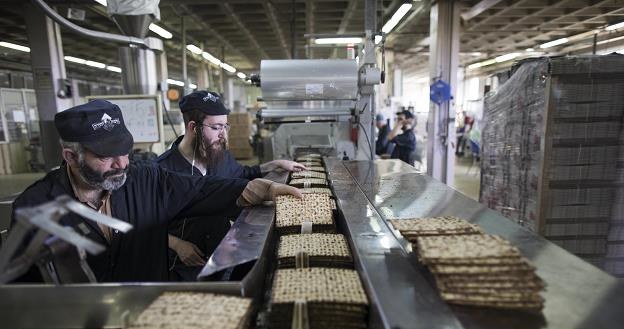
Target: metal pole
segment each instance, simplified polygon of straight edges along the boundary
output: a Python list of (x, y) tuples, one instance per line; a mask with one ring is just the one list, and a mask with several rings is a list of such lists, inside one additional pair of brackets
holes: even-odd
[(291, 7), (291, 55), (293, 59), (297, 59), (296, 48), (296, 1), (292, 0)]
[(185, 20), (185, 16), (181, 16), (181, 22), (182, 44), (182, 73), (184, 85), (183, 90), (184, 95), (188, 94), (189, 93), (187, 68), (186, 45), (186, 39)]
[(599, 34), (595, 33), (594, 32), (593, 41), (592, 50), (592, 54), (594, 54), (595, 56), (597, 49), (597, 35)]

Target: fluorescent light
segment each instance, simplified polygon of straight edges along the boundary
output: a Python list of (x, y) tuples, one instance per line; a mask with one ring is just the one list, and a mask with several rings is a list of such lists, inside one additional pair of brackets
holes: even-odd
[(15, 44), (7, 42), (0, 42), (0, 46), (16, 50), (26, 52), (30, 52), (30, 48), (28, 47)]
[(541, 46), (539, 47), (543, 49), (552, 47), (567, 43), (570, 40), (567, 38), (563, 38), (559, 39), (542, 44)]
[(503, 55), (502, 55), (495, 58), (494, 60), (498, 63), (508, 61), (513, 59), (519, 56), (521, 54), (517, 53), (511, 53)]
[(102, 69), (106, 68), (106, 64), (94, 61), (87, 60), (84, 64), (90, 66)]
[(382, 28), (382, 32), (387, 33), (391, 32), (393, 29), (400, 21), (410, 9), (411, 9), (412, 5), (411, 3), (404, 3), (393, 15), (384, 25)]
[(173, 35), (168, 31), (161, 27), (155, 24), (151, 23), (149, 26), (149, 30), (150, 30), (153, 32), (166, 39), (171, 39)]
[(107, 70), (119, 73), (123, 72), (122, 71), (122, 69), (118, 67), (114, 66), (106, 66), (106, 68)]
[(624, 28), (624, 22), (619, 22), (621, 23), (615, 23), (617, 24), (610, 25), (605, 28), (605, 30), (610, 31), (616, 30), (622, 28)]
[(104, 6), (107, 6), (107, 0), (93, 0), (96, 2)]
[(524, 50), (527, 52), (532, 52), (536, 49), (532, 48), (528, 48)]
[(315, 44), (358, 44), (362, 42), (362, 38), (358, 37), (338, 37), (334, 38), (321, 38), (315, 39)]
[(179, 86), (183, 87), (184, 86), (184, 82), (172, 79), (167, 79), (167, 83), (170, 84)]
[(222, 62), (220, 66), (227, 71), (231, 73), (235, 73), (236, 71), (236, 69), (232, 66), (226, 63), (224, 63)]
[(221, 65), (221, 61), (209, 53), (207, 52), (203, 52), (202, 55), (202, 57), (215, 65), (219, 66)]
[(81, 64), (86, 64), (86, 60), (79, 58), (78, 58), (71, 56), (64, 56), (64, 59), (67, 61), (76, 63)]
[(196, 45), (190, 44), (186, 46), (186, 49), (190, 51), (195, 54), (200, 55), (201, 55), (203, 51), (198, 47)]
[(376, 35), (374, 39), (374, 43), (377, 44), (379, 44), (381, 42), (382, 38), (382, 36), (380, 35)]
[(246, 80), (246, 74), (242, 73), (243, 72), (238, 72), (237, 75), (239, 78), (244, 80), (245, 78)]
[[(488, 60), (472, 64), (466, 68), (470, 70), (482, 67), (491, 65), (497, 63), (496, 59), (490, 59)], [(501, 57), (503, 56), (498, 56)], [(505, 54), (504, 56), (506, 56)]]
[(191, 89), (197, 89), (197, 85), (192, 83), (190, 83), (189, 86)]

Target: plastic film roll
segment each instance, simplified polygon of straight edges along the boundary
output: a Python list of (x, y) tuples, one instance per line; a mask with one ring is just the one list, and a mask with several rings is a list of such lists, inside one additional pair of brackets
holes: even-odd
[(358, 86), (358, 70), (357, 63), (353, 60), (332, 60), (325, 59), (321, 60), (262, 60), (261, 65), (261, 84), (262, 96), (264, 100), (325, 100), (356, 99)]

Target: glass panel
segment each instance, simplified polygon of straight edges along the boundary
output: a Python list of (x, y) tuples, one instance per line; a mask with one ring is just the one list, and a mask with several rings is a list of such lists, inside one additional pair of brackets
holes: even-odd
[(23, 100), (21, 91), (17, 90), (3, 89), (1, 92), (2, 103), (4, 112), (4, 118), (6, 121), (6, 125), (9, 141), (13, 142), (24, 141), (28, 140), (27, 122), (26, 118), (25, 107)]

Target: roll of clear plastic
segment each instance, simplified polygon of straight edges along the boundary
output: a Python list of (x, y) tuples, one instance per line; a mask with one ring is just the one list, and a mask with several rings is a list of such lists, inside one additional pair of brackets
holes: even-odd
[(261, 60), (261, 84), (262, 96), (265, 101), (278, 100), (327, 100), (356, 99), (358, 89), (358, 67), (355, 60), (341, 60), (324, 59), (320, 60)]

